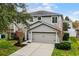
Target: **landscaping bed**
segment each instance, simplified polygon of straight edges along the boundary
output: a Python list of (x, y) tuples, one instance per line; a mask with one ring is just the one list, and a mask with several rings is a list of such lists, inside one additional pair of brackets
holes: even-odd
[(14, 46), (14, 45), (16, 42), (16, 40), (5, 40), (1, 39), (0, 42), (0, 56), (7, 56), (15, 52), (16, 51), (22, 47)]
[(63, 50), (55, 48), (52, 54), (52, 56), (79, 56), (79, 39), (74, 37), (70, 37), (69, 39), (71, 42), (71, 49), (69, 50)]

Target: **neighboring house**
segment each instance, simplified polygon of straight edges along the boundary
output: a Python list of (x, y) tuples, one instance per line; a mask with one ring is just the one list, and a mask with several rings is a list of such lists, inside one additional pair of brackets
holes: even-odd
[(30, 24), (30, 28), (28, 30), (28, 38), (29, 42), (33, 42), (46, 43), (58, 43), (62, 41), (63, 31), (63, 16), (60, 14), (47, 11), (38, 11), (30, 13), (33, 18), (34, 19), (32, 19), (29, 21), (28, 21)]
[(68, 19), (70, 20), (64, 20), (65, 23), (66, 21), (69, 25), (68, 31), (66, 32), (68, 32), (70, 37), (76, 37), (77, 32), (76, 31), (73, 27), (72, 22), (72, 20)]

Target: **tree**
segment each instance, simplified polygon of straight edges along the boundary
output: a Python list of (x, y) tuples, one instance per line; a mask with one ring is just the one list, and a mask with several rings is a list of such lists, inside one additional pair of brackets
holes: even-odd
[(67, 16), (66, 15), (65, 20), (69, 21), (69, 17)]
[[(27, 24), (26, 20), (31, 18), (30, 14), (28, 13), (27, 12), (26, 8), (26, 4), (20, 3), (1, 3), (0, 6), (0, 32), (3, 32), (7, 31), (10, 24), (13, 23), (18, 27), (18, 29), (21, 29), (17, 26), (17, 22), (19, 22), (23, 24), (28, 25), (28, 22)], [(19, 8), (21, 11), (18, 11)], [(19, 39), (21, 37), (20, 35)], [(21, 31), (22, 30), (20, 30), (20, 31)], [(21, 40), (20, 39), (20, 41), (21, 41)]]
[(77, 20), (72, 23), (72, 24), (74, 28), (79, 28), (79, 20), (78, 22)]
[[(26, 8), (26, 4), (18, 3), (19, 4), (15, 3), (3, 3), (1, 4), (0, 5), (0, 32), (2, 32), (6, 30), (7, 28), (8, 30), (8, 27), (10, 24), (15, 22), (16, 24), (18, 21), (24, 24), (27, 24), (26, 19), (29, 19), (30, 18), (30, 14), (27, 13)], [(22, 10), (23, 11), (20, 11), (19, 13), (18, 8)]]
[(68, 30), (69, 26), (70, 25), (66, 22), (64, 22), (63, 25), (63, 30), (66, 31)]
[[(69, 27), (69, 23), (67, 22), (63, 22), (63, 30), (66, 31), (67, 31)], [(70, 20), (68, 16), (66, 16), (65, 19), (65, 21), (69, 21)]]

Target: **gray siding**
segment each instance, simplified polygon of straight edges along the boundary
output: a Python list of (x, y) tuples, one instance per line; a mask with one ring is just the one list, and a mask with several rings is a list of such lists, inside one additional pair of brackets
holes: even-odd
[[(50, 17), (41, 17), (41, 20), (39, 21), (47, 22), (45, 23), (51, 24), (61, 29), (62, 31), (63, 23), (61, 16), (52, 16)], [(33, 22), (28, 22), (31, 24), (37, 21), (38, 21), (38, 17), (33, 17)], [(57, 17), (57, 23), (52, 23), (52, 17)], [(36, 23), (35, 25), (37, 25)]]
[(42, 25), (40, 26), (31, 30), (34, 32), (34, 31), (37, 32), (56, 32), (56, 30), (49, 27), (45, 25)]

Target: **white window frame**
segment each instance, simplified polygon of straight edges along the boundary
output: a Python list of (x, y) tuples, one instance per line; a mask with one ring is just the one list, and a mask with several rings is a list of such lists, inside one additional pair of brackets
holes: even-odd
[[(53, 23), (57, 23), (58, 21), (58, 17), (56, 16), (52, 16), (51, 18), (52, 20), (51, 22)], [(53, 20), (52, 18), (54, 17), (57, 17), (56, 21), (57, 19), (57, 22), (53, 22)]]

